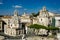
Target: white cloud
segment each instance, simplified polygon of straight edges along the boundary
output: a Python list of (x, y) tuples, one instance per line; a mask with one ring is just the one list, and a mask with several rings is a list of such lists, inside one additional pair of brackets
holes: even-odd
[(22, 6), (18, 5), (16, 5), (12, 7), (16, 8), (22, 8)]
[(1, 1), (0, 4), (3, 4)]
[(23, 9), (26, 10), (28, 9)]

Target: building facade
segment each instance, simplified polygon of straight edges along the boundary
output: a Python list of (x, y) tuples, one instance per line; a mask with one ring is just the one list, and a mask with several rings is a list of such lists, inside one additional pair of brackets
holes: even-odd
[[(16, 10), (14, 11), (14, 15), (13, 16), (3, 16), (3, 17), (1, 17), (1, 20), (3, 20), (1, 22), (3, 21), (4, 22), (4, 26), (3, 27), (4, 27), (4, 32), (6, 35), (10, 35), (10, 36), (20, 36), (20, 35), (27, 34), (28, 31), (27, 31), (28, 26), (32, 24), (39, 24), (39, 25), (43, 25), (45, 26), (48, 27), (48, 26), (52, 26), (52, 24), (55, 24), (56, 27), (58, 24), (60, 24), (60, 17), (57, 18), (57, 17), (56, 18), (54, 13), (51, 13), (51, 12), (47, 11), (46, 7), (43, 7), (42, 10), (40, 10), (39, 15), (37, 17), (33, 17), (31, 18), (30, 15), (29, 15), (24, 12), (24, 14), (22, 16), (18, 16), (18, 11)], [(53, 17), (55, 20), (58, 20), (59, 19), (59, 22), (57, 22), (57, 21), (53, 22), (54, 20), (53, 20)], [(1, 25), (3, 24), (1, 23), (1, 25), (0, 24), (1, 28), (0, 28), (2, 30), (2, 26)], [(59, 25), (60, 28), (60, 25)], [(56, 23), (55, 22), (56, 22)]]

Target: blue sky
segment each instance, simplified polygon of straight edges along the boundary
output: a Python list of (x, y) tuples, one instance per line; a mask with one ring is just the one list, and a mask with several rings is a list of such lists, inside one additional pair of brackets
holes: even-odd
[(28, 14), (35, 12), (36, 13), (40, 10), (41, 10), (43, 6), (46, 6), (47, 10), (51, 12), (58, 13), (60, 13), (60, 0), (0, 0), (0, 15), (12, 15), (15, 9), (17, 9), (19, 13), (19, 15), (23, 14), (23, 12), (26, 12)]

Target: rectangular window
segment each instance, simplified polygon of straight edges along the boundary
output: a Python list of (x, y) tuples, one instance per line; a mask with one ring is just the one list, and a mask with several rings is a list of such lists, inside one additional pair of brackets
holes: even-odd
[(20, 35), (20, 30), (16, 30), (16, 35)]
[(19, 29), (19, 36), (21, 32)]
[(41, 20), (42, 22), (42, 19)]

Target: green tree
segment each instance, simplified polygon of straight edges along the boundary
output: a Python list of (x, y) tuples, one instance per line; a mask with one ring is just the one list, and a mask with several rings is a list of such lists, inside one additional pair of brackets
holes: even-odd
[(56, 30), (59, 30), (59, 28), (51, 26), (47, 27), (42, 25), (37, 24), (33, 24), (28, 27), (39, 30), (37, 32), (38, 34), (40, 28), (41, 29), (45, 29), (50, 31), (54, 34), (56, 34)]
[(29, 26), (31, 28), (40, 29), (43, 28), (41, 29), (46, 29), (48, 28), (42, 25), (34, 24), (33, 24)]
[(46, 29), (46, 27), (42, 25), (37, 24), (33, 24), (28, 27), (33, 28), (35, 33), (37, 33), (38, 36), (40, 34), (38, 34), (40, 30), (41, 29)]
[(53, 30), (59, 30), (59, 28), (51, 26), (47, 27), (42, 25), (37, 24), (33, 24), (28, 27), (32, 28), (39, 29), (43, 28), (41, 29)]
[(48, 29), (46, 30), (59, 30), (59, 28), (51, 26), (46, 28)]
[(32, 13), (32, 16), (35, 17), (36, 17), (36, 13)]
[(37, 17), (38, 16), (40, 12), (36, 13), (32, 13), (33, 18), (34, 17)]

